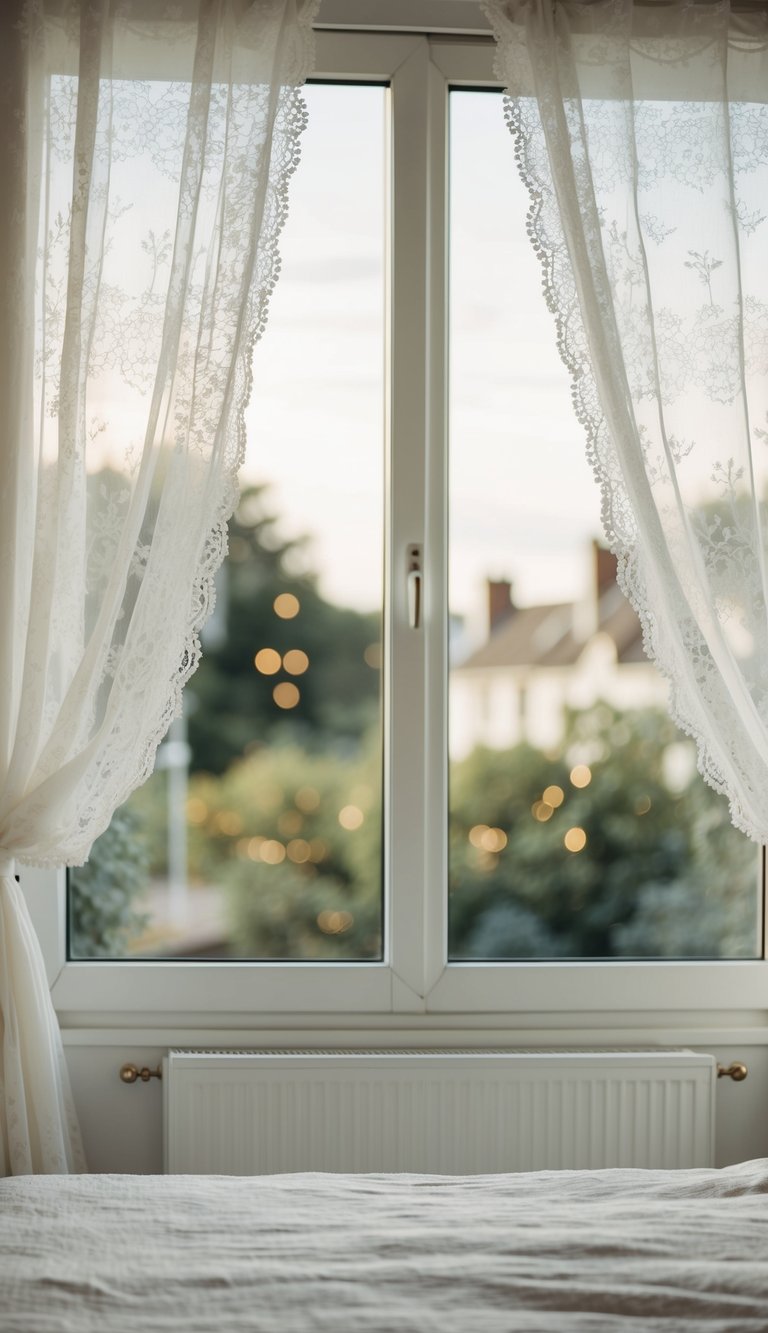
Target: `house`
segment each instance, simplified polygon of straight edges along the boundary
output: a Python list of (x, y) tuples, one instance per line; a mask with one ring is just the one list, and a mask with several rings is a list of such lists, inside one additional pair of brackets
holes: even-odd
[(562, 737), (567, 711), (587, 709), (602, 699), (618, 710), (665, 706), (667, 685), (644, 653), (640, 621), (617, 583), (617, 558), (595, 542), (592, 550), (592, 582), (579, 601), (519, 607), (514, 603), (512, 585), (506, 580), (488, 580), (487, 638), (452, 669), (450, 707), (450, 748), (452, 758), (463, 759), (477, 744), (504, 749), (524, 741), (540, 749), (556, 748)]

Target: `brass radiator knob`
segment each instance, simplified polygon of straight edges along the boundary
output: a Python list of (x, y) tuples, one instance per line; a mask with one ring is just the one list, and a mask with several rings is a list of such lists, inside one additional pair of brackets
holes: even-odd
[(738, 1082), (745, 1080), (748, 1075), (748, 1067), (742, 1062), (733, 1061), (730, 1066), (726, 1067), (719, 1065), (717, 1067), (718, 1078), (729, 1076), (733, 1081)]
[(118, 1072), (122, 1083), (131, 1084), (140, 1080), (146, 1083), (152, 1078), (162, 1079), (162, 1069), (159, 1064), (156, 1069), (152, 1070), (145, 1066), (140, 1069), (134, 1064), (130, 1063), (125, 1063)]

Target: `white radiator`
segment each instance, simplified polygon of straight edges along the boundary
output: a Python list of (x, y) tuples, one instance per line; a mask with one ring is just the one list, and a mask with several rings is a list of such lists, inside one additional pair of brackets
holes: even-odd
[(165, 1165), (167, 1173), (262, 1174), (304, 1171), (474, 1174), (526, 1170), (612, 1167), (684, 1168), (713, 1166), (715, 1058), (687, 1051), (451, 1052), (434, 1050), (387, 1052), (170, 1052), (164, 1063)]

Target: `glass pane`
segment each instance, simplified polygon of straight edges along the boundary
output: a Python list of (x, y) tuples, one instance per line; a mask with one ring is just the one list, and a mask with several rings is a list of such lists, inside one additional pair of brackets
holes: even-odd
[(83, 869), (71, 872), (70, 955), (75, 958), (138, 957), (357, 960), (381, 957), (382, 917), (381, 828), (382, 742), (380, 677), (383, 570), (385, 155), (385, 90), (381, 86), (317, 85), (306, 88), (309, 116), (299, 168), (291, 184), (290, 212), (281, 243), (282, 266), (265, 336), (256, 349), (241, 503), (230, 529), (230, 555), (221, 572), (216, 611), (205, 629), (203, 662), (185, 693), (185, 718), (175, 723), (158, 754), (155, 773), (116, 815)]
[(554, 321), (542, 298), (540, 267), (526, 234), (527, 195), (519, 180), (499, 95), (455, 90), (451, 95), (450, 546), (451, 671), (450, 676), (450, 955), (454, 960), (579, 957), (755, 957), (758, 953), (758, 859), (755, 847), (730, 826), (727, 804), (698, 778), (692, 747), (666, 718), (666, 685), (642, 652), (639, 622), (617, 586), (615, 561), (600, 543), (599, 493), (585, 458), (584, 437), (573, 415), (567, 379), (555, 347)]

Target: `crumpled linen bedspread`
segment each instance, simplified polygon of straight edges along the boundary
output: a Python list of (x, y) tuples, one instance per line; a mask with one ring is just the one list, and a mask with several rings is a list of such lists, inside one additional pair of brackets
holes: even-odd
[(534, 1333), (636, 1329), (639, 1333), (768, 1330), (768, 1164), (768, 1159), (721, 1170), (560, 1172), (469, 1177), (296, 1174), (270, 1177), (112, 1176), (26, 1177), (0, 1181), (0, 1330), (5, 1333), (369, 1333)]

